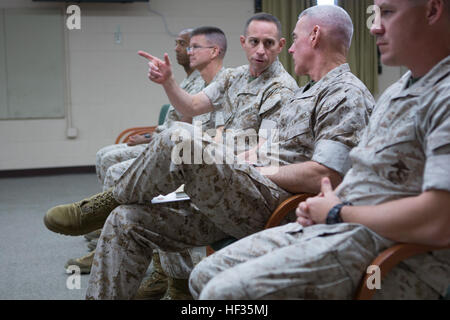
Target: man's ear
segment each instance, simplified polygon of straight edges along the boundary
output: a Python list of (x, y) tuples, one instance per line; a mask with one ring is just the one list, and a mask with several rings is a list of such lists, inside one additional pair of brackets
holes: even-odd
[(244, 48), (246, 37), (242, 35), (240, 37), (240, 41), (242, 48)]
[(312, 48), (316, 48), (319, 44), (321, 39), (321, 27), (317, 25), (315, 25), (310, 35), (310, 40)]
[(214, 46), (213, 54), (213, 58), (215, 58), (219, 56), (220, 52), (220, 48), (216, 46)]
[(285, 46), (286, 44), (286, 40), (285, 38), (281, 38), (279, 41), (279, 49), (280, 53), (281, 51)]
[(434, 24), (442, 17), (444, 9), (445, 10), (446, 10), (444, 0), (430, 0), (427, 2), (426, 9), (426, 17), (429, 25), (433, 25)]

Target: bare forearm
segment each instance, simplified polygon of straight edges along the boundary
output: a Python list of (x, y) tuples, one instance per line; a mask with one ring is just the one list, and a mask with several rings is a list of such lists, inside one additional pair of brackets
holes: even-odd
[(179, 87), (173, 77), (172, 77), (163, 84), (163, 87), (168, 97), (170, 102), (183, 116), (187, 118), (191, 118), (198, 115), (209, 112), (214, 111), (214, 109), (210, 102), (208, 97), (204, 93), (200, 92), (201, 93), (195, 95), (191, 95)]
[(170, 102), (183, 116), (187, 117), (191, 117), (195, 116), (192, 106), (193, 102), (193, 97), (189, 94), (180, 88), (173, 77), (169, 78), (163, 85), (163, 87), (168, 97)]
[(415, 243), (438, 246), (450, 245), (450, 193), (443, 191), (430, 191), (424, 193), (419, 196), (406, 198), (390, 202), (375, 206), (357, 206), (353, 207), (347, 206), (342, 209), (341, 216), (344, 222), (358, 223), (366, 226), (382, 236), (397, 242)]
[[(264, 174), (270, 179), (280, 187), (292, 193), (308, 193), (317, 194), (320, 192), (321, 184), (321, 179), (324, 177), (329, 177), (333, 186), (336, 186), (343, 180), (338, 173), (318, 163), (311, 161), (307, 162), (294, 164), (277, 168), (271, 168), (272, 172), (276, 172), (273, 174)], [(263, 168), (261, 172), (264, 173), (268, 171)]]

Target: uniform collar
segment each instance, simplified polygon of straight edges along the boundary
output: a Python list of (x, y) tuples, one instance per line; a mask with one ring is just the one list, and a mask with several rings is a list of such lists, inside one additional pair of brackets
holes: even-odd
[(209, 84), (208, 85), (211, 83), (215, 82), (223, 73), (225, 70), (225, 69), (223, 66), (216, 74)]
[(445, 78), (450, 75), (450, 55), (449, 55), (432, 68), (428, 73), (419, 80), (412, 85), (408, 87), (408, 83), (412, 75), (411, 71), (408, 71), (399, 81), (399, 85), (401, 89), (398, 95), (395, 96), (395, 98), (399, 98), (409, 96), (419, 96), (425, 93), (431, 87), (435, 85)]
[(194, 70), (186, 79), (186, 80), (191, 81), (192, 81), (197, 78), (200, 77), (201, 77), (201, 75), (199, 71), (198, 70)]
[(284, 71), (281, 63), (278, 58), (272, 63), (272, 64), (255, 79), (248, 84), (248, 80), (251, 78), (249, 66), (247, 66), (246, 84), (239, 93), (247, 93), (257, 95), (261, 88), (261, 86), (265, 85), (267, 81), (272, 82), (274, 78), (280, 75)]
[[(347, 62), (335, 68), (330, 71), (323, 77), (319, 81), (314, 84), (310, 83), (303, 87), (298, 90), (294, 98), (294, 99), (307, 98), (315, 96), (321, 91), (324, 87), (329, 85), (330, 81), (336, 81), (336, 79), (342, 76), (342, 75), (351, 71)], [(309, 89), (305, 91), (309, 85), (313, 85)]]

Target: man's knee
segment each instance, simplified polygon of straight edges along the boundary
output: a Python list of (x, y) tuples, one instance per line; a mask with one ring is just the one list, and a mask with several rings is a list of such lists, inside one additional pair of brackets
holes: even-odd
[(229, 269), (221, 272), (221, 268), (212, 263), (213, 260), (207, 259), (202, 261), (193, 269), (189, 278), (189, 286), (191, 293), (195, 299), (215, 300), (216, 299), (220, 300), (225, 299), (240, 299), (243, 295), (243, 290), (239, 289), (242, 282), (240, 278), (235, 273)]
[[(235, 300), (248, 299), (248, 298), (239, 282), (234, 279), (229, 279), (221, 274), (215, 277), (208, 282), (204, 285), (203, 289), (198, 292), (197, 299), (202, 300)], [(194, 282), (191, 286), (190, 282), (190, 288), (193, 288)]]
[(129, 210), (126, 209), (127, 205), (122, 205), (111, 211), (105, 223), (104, 228), (109, 230), (113, 230), (113, 234), (128, 235), (134, 232), (135, 227), (137, 224), (133, 222), (133, 215), (130, 214)]
[(193, 269), (190, 275), (189, 280), (189, 288), (191, 293), (194, 298), (194, 299), (198, 299), (203, 287), (206, 283), (209, 279), (208, 278), (205, 283), (204, 277), (202, 275), (202, 267), (198, 267), (202, 264), (200, 263), (197, 267)]
[(117, 151), (110, 151), (106, 153), (105, 153), (101, 159), (101, 165), (108, 168), (112, 165), (118, 162), (118, 156), (119, 152)]

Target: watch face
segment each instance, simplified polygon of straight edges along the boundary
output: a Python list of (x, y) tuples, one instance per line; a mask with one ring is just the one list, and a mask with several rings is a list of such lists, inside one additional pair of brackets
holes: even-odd
[(327, 224), (334, 224), (342, 222), (342, 220), (340, 216), (340, 212), (342, 207), (344, 204), (338, 204), (329, 211), (326, 221)]

